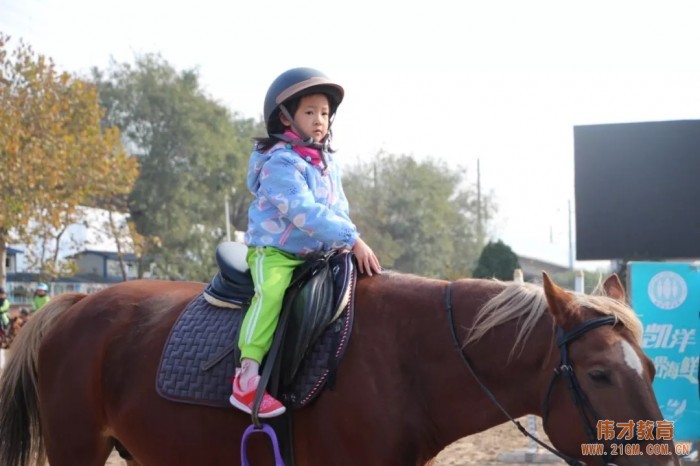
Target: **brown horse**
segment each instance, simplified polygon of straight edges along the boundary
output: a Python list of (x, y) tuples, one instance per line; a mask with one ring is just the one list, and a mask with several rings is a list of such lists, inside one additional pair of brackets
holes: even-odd
[[(641, 324), (624, 301), (624, 291), (616, 275), (607, 279), (602, 287), (608, 296), (577, 296), (558, 287), (545, 275), (543, 286), (466, 279), (451, 283), (394, 272), (358, 280), (353, 337), (338, 371), (334, 390), (326, 390), (311, 405), (294, 412), (294, 447), (298, 466), (423, 465), (453, 441), (502, 423), (509, 416), (542, 415), (546, 405), (544, 428), (558, 451), (592, 465), (607, 464), (604, 457), (583, 457), (580, 444), (597, 441), (586, 434), (584, 418), (615, 421), (660, 421), (661, 414), (652, 391), (653, 365), (640, 349)], [(204, 288), (200, 282), (133, 281), (120, 284), (91, 295), (67, 294), (55, 298), (23, 328), (0, 384), (0, 465), (15, 466), (48, 459), (52, 466), (102, 466), (115, 445), (133, 455), (133, 464), (153, 466), (240, 464), (240, 439), (251, 418), (237, 410), (197, 406), (168, 401), (157, 394), (154, 381), (164, 343), (181, 310)], [(581, 417), (563, 377), (550, 382), (562, 359), (554, 334), (557, 326), (568, 332), (561, 345), (570, 359), (579, 393), (588, 402)], [(606, 457), (618, 465), (641, 466), (679, 464), (675, 456)], [(255, 466), (273, 464), (268, 442), (260, 434), (249, 441), (249, 460)], [(468, 359), (478, 378), (502, 406), (503, 412), (486, 394), (464, 362)]]
[(10, 317), (8, 325), (5, 329), (0, 330), (0, 349), (9, 349), (13, 341), (18, 335), (20, 330), (26, 322), (29, 316), (22, 314)]

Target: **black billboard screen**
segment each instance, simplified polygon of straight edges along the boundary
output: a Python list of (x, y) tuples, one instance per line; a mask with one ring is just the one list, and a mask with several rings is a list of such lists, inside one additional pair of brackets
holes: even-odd
[(574, 130), (575, 150), (575, 191), (576, 255), (578, 260), (626, 259), (631, 260), (684, 258), (700, 257), (700, 121), (693, 120), (576, 126)]

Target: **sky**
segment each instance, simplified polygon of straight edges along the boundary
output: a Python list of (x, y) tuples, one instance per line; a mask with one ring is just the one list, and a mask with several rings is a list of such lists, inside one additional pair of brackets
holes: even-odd
[[(112, 60), (131, 63), (138, 54), (157, 53), (178, 69), (197, 69), (205, 93), (242, 117), (260, 118), (266, 89), (276, 76), (291, 67), (306, 66), (321, 70), (345, 87), (346, 94), (334, 124), (334, 144), (346, 161), (369, 160), (380, 151), (442, 161), (465, 170), (467, 182), (476, 184), (478, 164), (482, 191), (494, 196), (499, 211), (489, 230), (492, 239), (501, 239), (520, 255), (568, 265), (575, 247), (574, 126), (579, 125), (691, 119), (700, 119), (700, 1), (559, 0), (417, 1), (321, 1), (275, 0), (171, 2), (152, 0), (109, 2), (90, 0), (0, 0), (0, 31), (31, 44), (37, 52), (49, 56), (63, 70), (85, 75), (91, 67), (106, 68)], [(604, 262), (576, 262), (576, 267), (597, 268)]]

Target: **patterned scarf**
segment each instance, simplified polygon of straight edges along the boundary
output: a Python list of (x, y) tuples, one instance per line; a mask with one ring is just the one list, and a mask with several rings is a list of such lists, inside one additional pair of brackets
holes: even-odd
[[(311, 147), (292, 145), (292, 149), (300, 156), (308, 162), (315, 166), (322, 165), (323, 161), (320, 150)], [(301, 138), (295, 133), (290, 130), (286, 130), (283, 134), (289, 138), (294, 140), (301, 141)]]

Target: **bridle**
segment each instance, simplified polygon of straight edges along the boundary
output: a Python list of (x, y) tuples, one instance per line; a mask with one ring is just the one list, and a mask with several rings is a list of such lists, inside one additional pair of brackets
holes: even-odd
[(598, 318), (581, 323), (570, 331), (566, 332), (560, 327), (556, 326), (556, 338), (560, 353), (560, 365), (554, 369), (554, 373), (550, 382), (543, 405), (543, 423), (546, 423), (549, 413), (549, 403), (553, 387), (560, 375), (566, 380), (569, 392), (583, 422), (584, 428), (589, 438), (595, 443), (596, 439), (594, 424), (598, 422), (600, 418), (583, 391), (575, 374), (568, 352), (568, 343), (574, 340), (588, 331), (603, 325), (614, 325), (616, 321), (615, 317), (609, 316)]
[[(598, 442), (593, 425), (598, 422), (599, 418), (576, 378), (568, 352), (568, 344), (591, 330), (604, 325), (614, 325), (618, 319), (612, 316), (604, 316), (584, 322), (567, 332), (557, 325), (556, 330), (557, 345), (560, 351), (560, 364), (555, 370), (547, 392), (543, 407), (543, 423), (545, 423), (548, 415), (550, 396), (554, 385), (560, 374), (567, 382), (567, 386), (573, 402), (581, 417), (587, 434), (593, 443)], [(531, 438), (540, 445), (572, 466), (586, 466), (584, 462), (571, 457), (542, 442), (525, 429), (517, 420), (513, 418), (497, 400), (491, 391), (480, 380), (461, 347), (456, 331), (451, 296), (452, 282), (447, 285), (445, 301), (449, 327), (453, 342), (463, 362), (482, 390), (503, 414), (526, 436)], [(598, 457), (603, 466), (616, 466), (615, 463), (606, 462), (602, 457)]]

